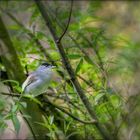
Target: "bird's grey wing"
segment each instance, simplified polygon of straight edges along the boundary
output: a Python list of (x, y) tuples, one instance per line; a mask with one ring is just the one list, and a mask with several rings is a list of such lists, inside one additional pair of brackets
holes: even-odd
[(38, 80), (36, 76), (32, 73), (32, 74), (28, 76), (24, 83), (22, 85), (22, 91), (25, 91), (25, 88), (31, 84), (32, 83), (36, 81), (37, 80)]

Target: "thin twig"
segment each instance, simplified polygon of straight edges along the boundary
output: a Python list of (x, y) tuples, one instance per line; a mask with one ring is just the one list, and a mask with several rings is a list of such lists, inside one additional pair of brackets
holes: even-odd
[(46, 103), (50, 104), (56, 108), (63, 112), (75, 120), (85, 124), (94, 124), (98, 122), (95, 120), (89, 121), (85, 121), (78, 118), (73, 115), (69, 112), (62, 108), (56, 105), (49, 101), (49, 103), (47, 99), (46, 101), (44, 97), (43, 101), (44, 99)]
[(5, 95), (16, 97), (20, 97), (20, 94), (12, 93), (10, 93), (0, 92), (0, 94)]
[(57, 99), (61, 99), (67, 102), (80, 111), (84, 114), (86, 113), (82, 110), (81, 109), (80, 107), (76, 105), (69, 99), (64, 98), (59, 96), (57, 96), (51, 93), (52, 94), (48, 94), (47, 92), (47, 96), (54, 97)]
[(58, 42), (60, 42), (67, 31), (70, 23), (72, 11), (73, 4), (73, 0), (71, 0), (71, 4), (70, 9), (68, 21), (65, 29), (60, 37), (59, 36)]
[(99, 90), (96, 86), (92, 81), (88, 81), (80, 75), (77, 74), (78, 77), (88, 85), (88, 86), (93, 87), (93, 90), (94, 88), (97, 92)]

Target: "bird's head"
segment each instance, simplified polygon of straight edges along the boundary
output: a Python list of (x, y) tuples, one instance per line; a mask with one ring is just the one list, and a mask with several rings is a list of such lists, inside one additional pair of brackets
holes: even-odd
[(39, 66), (37, 70), (43, 70), (41, 71), (45, 70), (48, 70), (53, 68), (56, 67), (46, 62), (44, 63), (43, 63)]

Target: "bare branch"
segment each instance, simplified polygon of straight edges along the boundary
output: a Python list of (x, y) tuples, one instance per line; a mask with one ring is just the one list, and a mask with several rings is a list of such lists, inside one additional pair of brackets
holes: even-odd
[(5, 95), (16, 97), (20, 97), (20, 94), (12, 93), (10, 93), (0, 92), (0, 94)]
[(72, 11), (73, 4), (73, 0), (71, 0), (71, 4), (70, 11), (69, 15), (68, 22), (64, 31), (60, 37), (59, 36), (58, 43), (60, 42), (67, 31), (70, 23)]

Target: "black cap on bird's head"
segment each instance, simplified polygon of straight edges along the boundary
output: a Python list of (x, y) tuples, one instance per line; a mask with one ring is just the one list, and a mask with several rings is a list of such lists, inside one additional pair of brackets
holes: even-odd
[(47, 66), (52, 66), (52, 65), (46, 62), (41, 64), (43, 66), (49, 67)]
[(46, 62), (44, 63), (42, 63), (41, 66), (50, 67), (52, 67), (53, 69), (54, 66)]

